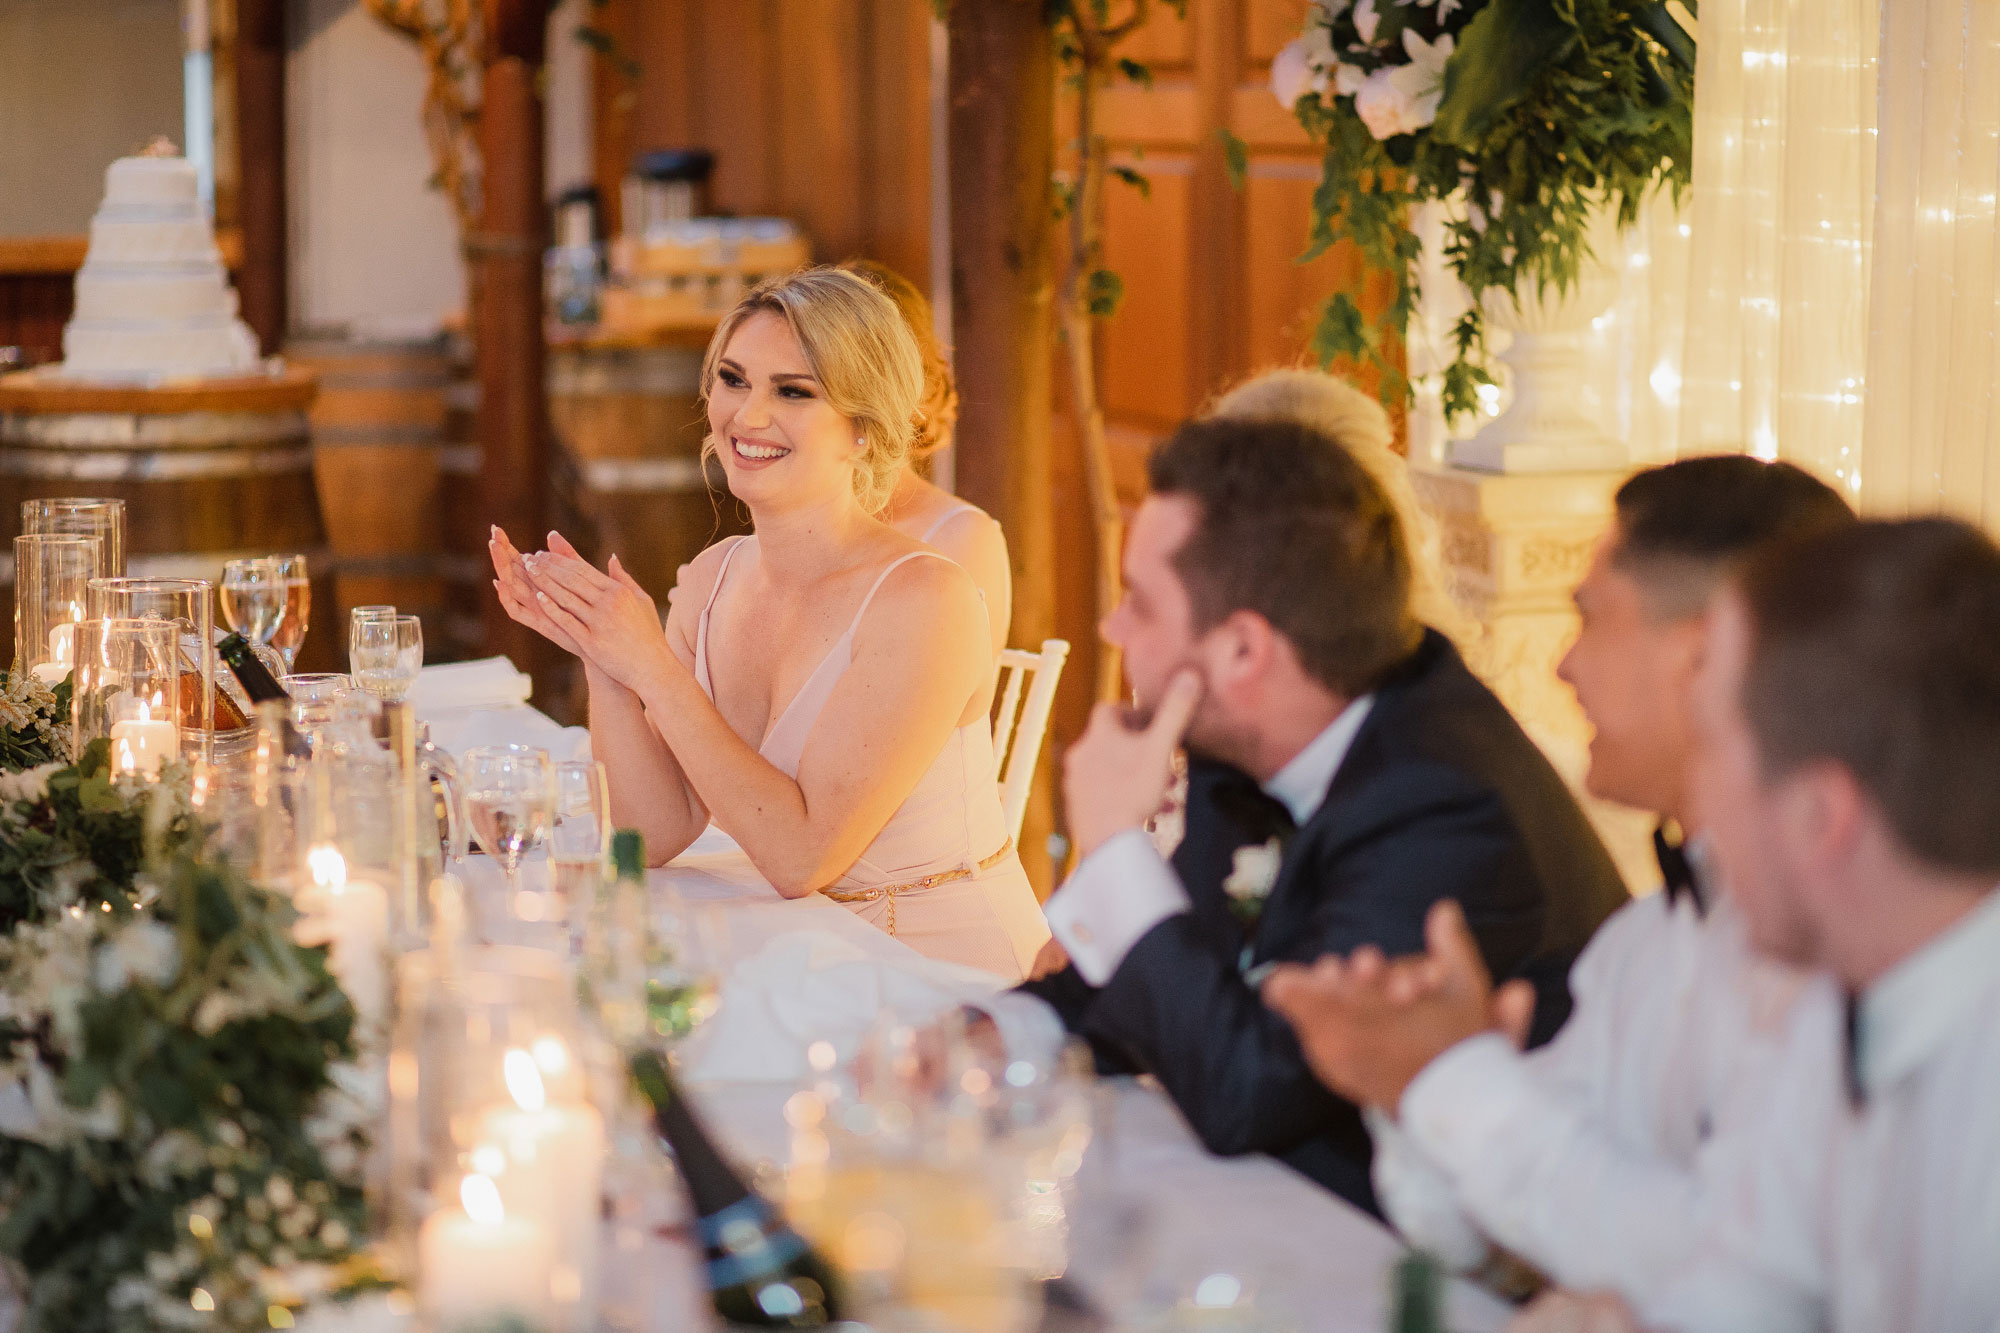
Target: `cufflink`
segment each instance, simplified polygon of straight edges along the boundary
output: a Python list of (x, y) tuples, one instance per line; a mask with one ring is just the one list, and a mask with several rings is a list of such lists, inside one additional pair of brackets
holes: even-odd
[(1088, 946), (1094, 943), (1093, 936), (1087, 925), (1079, 922), (1071, 925), (1071, 933), (1078, 943)]

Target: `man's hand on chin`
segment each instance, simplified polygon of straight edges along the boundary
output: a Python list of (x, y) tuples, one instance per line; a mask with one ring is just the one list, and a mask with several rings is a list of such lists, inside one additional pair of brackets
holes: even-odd
[(1175, 675), (1150, 719), (1141, 719), (1122, 706), (1099, 702), (1083, 735), (1065, 751), (1063, 790), (1069, 828), (1081, 856), (1087, 857), (1115, 834), (1141, 826), (1161, 808), (1171, 783), (1173, 756), (1180, 745), (1202, 693), (1201, 679), (1192, 670), (1183, 670)]
[(1344, 960), (1329, 954), (1308, 967), (1289, 963), (1275, 970), (1262, 989), (1265, 1001), (1292, 1024), (1309, 1064), (1323, 1083), (1351, 1100), (1395, 1114), (1407, 1086), (1440, 1054), (1470, 1037), (1498, 1028), (1519, 1043), (1532, 1007), (1532, 989), (1517, 981), (1495, 992), (1458, 904), (1447, 900), (1434, 905), (1426, 919), (1426, 953), (1392, 961), (1366, 945)]

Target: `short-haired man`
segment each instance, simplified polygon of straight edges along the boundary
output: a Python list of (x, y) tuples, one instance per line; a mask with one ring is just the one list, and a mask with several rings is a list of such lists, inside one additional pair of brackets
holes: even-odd
[(1403, 1006), (1383, 1004), (1393, 972), (1415, 973), (1415, 962), (1382, 969), (1376, 986), (1317, 986), (1294, 975), (1272, 979), (1270, 999), (1299, 1025), (1308, 1056), (1335, 1087), (1389, 1113), (1370, 1116), (1378, 1147), (1374, 1176), (1388, 1213), (1410, 1239), (1469, 1269), (1490, 1258), (1489, 1241), (1565, 1284), (1616, 1289), (1641, 1307), (1694, 1250), (1709, 1200), (1705, 1178), (1732, 1170), (1731, 1159), (1759, 1122), (1759, 1075), (1790, 1042), (1809, 1048), (1829, 1016), (1825, 995), (1794, 1005), (1805, 976), (1752, 956), (1735, 913), (1700, 882), (1671, 829), (1694, 828), (1687, 787), (1693, 744), (1693, 683), (1706, 643), (1707, 610), (1714, 592), (1760, 548), (1854, 523), (1853, 513), (1835, 491), (1796, 467), (1738, 455), (1689, 459), (1634, 475), (1616, 494), (1614, 522), (1575, 593), (1581, 628), (1560, 669), (1594, 728), (1587, 785), (1596, 797), (1655, 812), (1664, 891), (1622, 907), (1586, 949), (1571, 978), (1578, 1008), (1551, 1045), (1522, 1055), (1486, 992), (1481, 962), (1443, 922), (1431, 967), (1447, 979), (1437, 994), (1416, 989)]
[[(1463, 901), (1485, 963), (1498, 973), (1534, 975), (1553, 1015), (1567, 1006), (1563, 978), (1577, 949), (1626, 896), (1613, 865), (1557, 774), (1445, 639), (1413, 620), (1406, 539), (1381, 489), (1333, 440), (1294, 423), (1217, 420), (1188, 423), (1155, 451), (1125, 557), (1126, 598), (1105, 623), (1150, 725), (1106, 704), (1065, 759), (1065, 804), (1083, 863), (1047, 906), (1052, 927), (1073, 966), (1028, 984), (1108, 1059), (1154, 1074), (1213, 1152), (1267, 1151), (1362, 1206), (1373, 1208), (1367, 1135), (1357, 1113), (1314, 1079), (1288, 1026), (1260, 1003), (1254, 981), (1274, 963), (1373, 945), (1394, 953), (1420, 948), (1425, 909), (1445, 897)], [(1165, 796), (1172, 754), (1184, 739), (1191, 756), (1186, 832), (1170, 869), (1141, 828)]]
[(1758, 1183), (1711, 1234), (1712, 1251), (1686, 1273), (1664, 1327), (1695, 1329), (1744, 1326), (1740, 1311), (1775, 1307), (1769, 1275), (1742, 1260), (1790, 1243), (1818, 1253), (1830, 1327), (1903, 1333), (2000, 1328), (2000, 896), (2000, 547), (1973, 528), (1949, 519), (1869, 523), (1761, 557), (1719, 602), (1697, 694), (1696, 800), (1716, 862), (1760, 952), (1830, 973), (1849, 999), (1844, 1086), (1818, 1197), (1786, 1197), (1787, 1187), (1815, 1176), (1819, 1145), (1800, 1142), (1782, 1111), (1766, 1117)]

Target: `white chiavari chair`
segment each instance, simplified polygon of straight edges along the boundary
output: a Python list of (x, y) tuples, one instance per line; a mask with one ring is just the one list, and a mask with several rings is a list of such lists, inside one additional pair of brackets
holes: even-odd
[(1071, 645), (1063, 639), (1046, 639), (1038, 652), (1010, 648), (1001, 652), (998, 700), (994, 721), (994, 738), (1002, 800), (1010, 836), (1018, 839), (1031, 783), (1045, 737), (1056, 688)]

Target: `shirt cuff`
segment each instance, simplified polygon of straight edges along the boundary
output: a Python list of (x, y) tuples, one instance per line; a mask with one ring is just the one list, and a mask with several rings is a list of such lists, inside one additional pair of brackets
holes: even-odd
[(1101, 987), (1109, 981), (1131, 949), (1160, 921), (1189, 910), (1191, 903), (1185, 890), (1143, 831), (1135, 828), (1116, 834), (1095, 850), (1047, 903), (1044, 915), (1079, 973), (1091, 985)]
[(1410, 1245), (1434, 1253), (1449, 1270), (1462, 1273), (1475, 1271), (1489, 1257), (1489, 1244), (1463, 1211), (1451, 1183), (1423, 1154), (1395, 1122), (1376, 1108), (1363, 1108), (1362, 1116), (1375, 1146), (1371, 1171), (1378, 1198), (1388, 1219)]
[(1462, 1041), (1433, 1059), (1405, 1089), (1397, 1114), (1401, 1128), (1425, 1155), (1453, 1175), (1488, 1152), (1526, 1103), (1539, 1100), (1531, 1075), (1520, 1053), (1504, 1035), (1489, 1031)]

